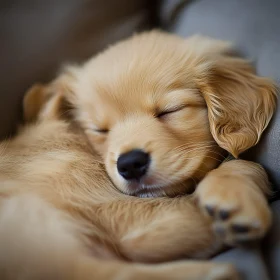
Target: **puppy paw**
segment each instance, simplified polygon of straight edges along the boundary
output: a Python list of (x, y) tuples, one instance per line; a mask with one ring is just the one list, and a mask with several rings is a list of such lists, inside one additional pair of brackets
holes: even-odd
[(204, 214), (210, 219), (212, 220), (212, 227), (217, 236), (227, 245), (239, 245), (260, 239), (265, 235), (269, 228), (271, 223), (271, 212), (265, 197), (253, 182), (240, 177), (235, 177), (228, 175), (230, 176), (220, 176), (222, 177), (212, 176), (207, 177), (198, 185), (196, 192), (196, 196), (199, 206)]

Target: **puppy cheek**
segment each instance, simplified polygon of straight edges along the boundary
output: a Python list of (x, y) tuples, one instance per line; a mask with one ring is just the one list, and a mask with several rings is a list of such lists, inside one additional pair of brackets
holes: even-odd
[(110, 152), (107, 152), (105, 155), (104, 161), (105, 163), (105, 167), (108, 174), (112, 180), (114, 184), (118, 187), (120, 184), (121, 186), (121, 179), (118, 173), (116, 163), (117, 161), (115, 157), (114, 153)]

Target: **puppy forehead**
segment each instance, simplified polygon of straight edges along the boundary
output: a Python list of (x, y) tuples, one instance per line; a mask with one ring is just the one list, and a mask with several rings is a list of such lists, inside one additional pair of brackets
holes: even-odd
[(131, 113), (156, 113), (156, 111), (164, 109), (170, 105), (178, 106), (181, 104), (192, 103), (201, 103), (202, 97), (197, 92), (197, 90), (192, 86), (186, 88), (179, 82), (172, 85), (167, 81), (159, 84), (143, 80), (139, 81), (136, 77), (135, 81), (131, 81), (131, 76), (124, 80), (120, 79), (114, 83), (108, 84), (96, 81), (89, 86), (87, 90), (89, 92), (84, 91), (83, 99), (83, 107), (87, 107), (89, 109), (94, 109), (95, 113), (101, 112), (110, 112), (110, 114), (116, 114), (124, 116)]
[(120, 43), (94, 58), (84, 65), (80, 74), (77, 91), (78, 91), (78, 97), (83, 108), (88, 110), (95, 111), (92, 115), (96, 114), (100, 116), (110, 112), (110, 118), (124, 115), (131, 112), (154, 111), (158, 103), (162, 103), (163, 97), (173, 91), (179, 91), (183, 89), (193, 89), (196, 87), (195, 82), (195, 70), (193, 66), (192, 56), (186, 55), (185, 43), (181, 40), (167, 37), (156, 33), (157, 39), (154, 35), (148, 36), (140, 37)]
[(120, 65), (118, 67), (118, 71), (103, 68), (101, 72), (97, 73), (93, 67), (90, 71), (83, 71), (85, 74), (79, 82), (78, 95), (79, 99), (90, 104), (95, 101), (96, 104), (104, 103), (121, 106), (122, 105), (117, 103), (124, 103), (127, 107), (131, 104), (140, 108), (142, 104), (146, 108), (152, 107), (163, 98), (164, 95), (174, 91), (177, 91), (189, 88), (193, 90), (196, 86), (192, 77), (185, 75), (184, 71), (180, 71), (176, 66), (168, 67), (164, 61), (158, 67), (158, 69), (152, 70), (153, 62), (149, 65), (138, 63), (129, 69)]

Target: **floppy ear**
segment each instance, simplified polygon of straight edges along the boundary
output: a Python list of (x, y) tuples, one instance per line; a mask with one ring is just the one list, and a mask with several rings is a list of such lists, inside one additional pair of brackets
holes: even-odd
[(46, 90), (46, 86), (45, 86), (41, 84), (35, 84), (25, 93), (23, 101), (23, 113), (24, 121), (27, 122), (31, 122), (36, 120), (42, 108), (46, 101), (47, 97)]
[(27, 122), (31, 122), (36, 120), (57, 119), (64, 119), (69, 117), (69, 112), (71, 108), (70, 104), (66, 101), (66, 95), (68, 91), (69, 78), (67, 74), (63, 74), (57, 79), (50, 83), (46, 85), (38, 84), (33, 85), (27, 92), (24, 97), (23, 104), (23, 108), (24, 120)]
[(23, 107), (24, 121), (29, 122), (38, 120), (53, 119), (57, 119), (61, 117), (66, 109), (66, 105), (64, 96), (59, 92), (57, 92), (53, 85), (49, 85), (35, 84), (28, 90), (24, 97), (23, 103)]
[(231, 55), (230, 49), (226, 49), (219, 55), (214, 55), (213, 63), (209, 66), (207, 75), (200, 79), (199, 84), (200, 89), (205, 99), (208, 109), (208, 114), (211, 132), (218, 145), (236, 157), (241, 153), (258, 143), (262, 133), (267, 126), (273, 114), (276, 107), (276, 87), (270, 79), (257, 76), (249, 62), (241, 58)]

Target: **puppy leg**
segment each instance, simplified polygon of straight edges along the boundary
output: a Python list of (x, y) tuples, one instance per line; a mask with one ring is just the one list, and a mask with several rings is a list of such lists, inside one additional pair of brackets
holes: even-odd
[[(79, 274), (80, 278), (76, 277), (75, 279), (88, 280), (96, 279), (101, 280), (141, 280), (145, 279), (154, 280), (238, 280), (239, 278), (235, 269), (230, 264), (221, 264), (209, 262), (188, 261), (184, 261), (153, 265), (143, 264), (136, 264), (116, 262), (93, 262), (89, 260), (88, 266), (84, 261), (79, 272), (84, 272), (84, 274)], [(89, 277), (94, 274), (94, 277)]]
[(207, 257), (217, 251), (217, 244), (209, 222), (195, 205), (190, 197), (181, 197), (179, 198), (159, 198), (155, 199), (133, 198), (101, 205), (98, 209), (95, 209), (95, 215), (102, 218), (102, 227), (106, 227), (106, 232), (110, 232), (114, 237), (121, 253), (126, 258), (132, 261), (139, 262), (160, 262), (173, 260), (187, 257), (192, 258), (196, 258)]
[(198, 186), (196, 192), (199, 204), (204, 214), (210, 218), (213, 222), (213, 230), (223, 239), (226, 244), (233, 245), (257, 239), (262, 238), (268, 230), (271, 224), (271, 212), (268, 205), (266, 197), (269, 192), (269, 183), (265, 172), (262, 167), (255, 163), (242, 160), (235, 160), (223, 163), (220, 167), (210, 172)]
[(68, 217), (38, 197), (30, 195), (22, 195), (9, 198), (1, 198), (0, 205), (0, 278), (4, 280), (27, 279), (25, 280), (72, 279), (73, 270), (79, 258), (85, 251), (79, 240), (78, 235), (79, 227)]

